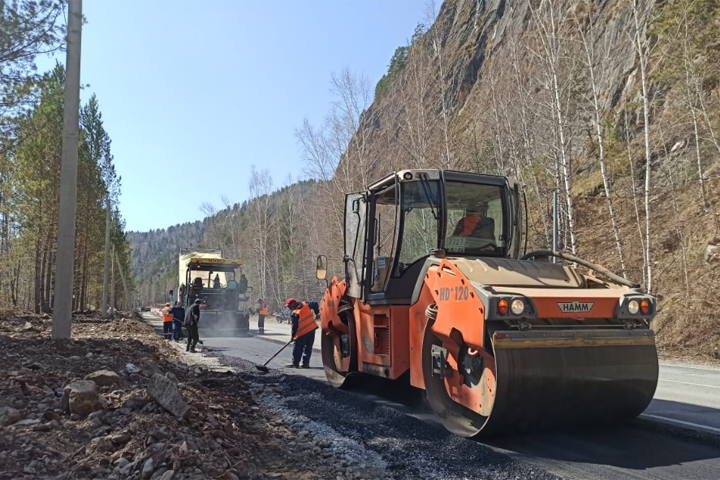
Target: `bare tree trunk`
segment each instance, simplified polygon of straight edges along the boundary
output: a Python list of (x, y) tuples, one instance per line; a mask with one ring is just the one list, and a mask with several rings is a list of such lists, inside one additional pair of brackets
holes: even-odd
[(651, 224), (650, 209), (650, 200), (651, 158), (649, 134), (649, 101), (648, 97), (646, 73), (648, 52), (645, 51), (641, 36), (641, 27), (639, 17), (638, 4), (638, 0), (633, 0), (632, 7), (632, 11), (635, 29), (635, 47), (638, 55), (641, 77), (641, 82), (643, 98), (644, 137), (645, 143), (645, 161), (646, 167), (644, 193), (645, 215), (645, 251), (647, 272), (646, 277), (646, 288), (648, 292), (652, 292), (652, 266), (650, 228)]
[[(450, 168), (453, 166), (449, 134), (449, 117), (447, 101), (447, 89), (445, 77), (446, 73), (443, 58), (442, 43), (439, 34), (439, 26), (435, 24), (430, 30), (432, 36), (431, 43), (437, 64), (438, 72), (438, 79), (440, 88), (441, 112), (443, 129), (444, 145), (444, 159), (442, 163), (442, 168)], [(434, 22), (437, 15), (434, 0), (429, 0), (428, 5), (428, 12), (427, 16), (432, 18), (430, 25)]]
[[(575, 254), (577, 250), (575, 230), (575, 218), (570, 180), (570, 160), (567, 150), (565, 126), (566, 122), (563, 113), (559, 75), (559, 66), (561, 59), (561, 38), (556, 19), (556, 0), (541, 0), (538, 9), (532, 9), (534, 20), (540, 31), (539, 35), (545, 55), (544, 59), (547, 69), (546, 74), (549, 78), (552, 98), (552, 108), (556, 123), (559, 179), (564, 193), (566, 206), (567, 231), (570, 241), (571, 252)], [(540, 18), (540, 11), (546, 11), (548, 18)]]
[(636, 219), (636, 223), (638, 230), (639, 240), (641, 247), (643, 263), (642, 274), (642, 278), (643, 284), (646, 284), (647, 260), (646, 251), (644, 243), (644, 239), (642, 229), (642, 224), (637, 203), (636, 177), (634, 163), (631, 152), (627, 116), (627, 105), (625, 105), (624, 112), (624, 120), (627, 154), (631, 175), (631, 188), (632, 198)]
[[(685, 227), (678, 203), (677, 198), (677, 194), (675, 184), (672, 173), (668, 167), (670, 163), (669, 158), (669, 153), (666, 146), (664, 148), (666, 160), (665, 165), (665, 170), (666, 176), (670, 184), (671, 189), (673, 209), (675, 213), (675, 230), (679, 240), (681, 252), (681, 257), (687, 298), (691, 298), (691, 288), (689, 278), (689, 272), (686, 252), (684, 231)], [(661, 134), (664, 137), (663, 131)]]
[(593, 35), (592, 24), (592, 18), (589, 22), (590, 38), (588, 39), (583, 30), (582, 26), (578, 25), (578, 29), (582, 39), (583, 46), (585, 51), (592, 95), (592, 105), (594, 113), (594, 120), (598, 144), (599, 154), (599, 160), (606, 199), (617, 250), (621, 266), (623, 277), (627, 278), (626, 269), (621, 240), (620, 232), (616, 220), (606, 167), (604, 142), (601, 119), (601, 111), (599, 103), (599, 90), (595, 75), (595, 63), (596, 65), (594, 46), (595, 39)]
[(704, 180), (704, 173), (702, 165), (702, 160), (700, 152), (700, 138), (698, 128), (697, 114), (695, 108), (691, 106), (691, 114), (693, 122), (693, 126), (695, 145), (695, 150), (697, 170), (701, 193), (701, 198), (704, 208), (708, 209), (710, 206)]
[(122, 304), (124, 309), (127, 310), (130, 306), (131, 308), (129, 294), (126, 281), (123, 270), (118, 257), (115, 252), (114, 257), (117, 264), (122, 283), (123, 287), (123, 302)]
[(40, 282), (40, 311), (43, 313), (47, 313), (48, 309), (48, 298), (46, 290), (47, 282), (46, 280), (48, 268), (48, 249), (47, 244), (43, 249), (42, 257), (41, 261)]
[(42, 288), (41, 284), (42, 280), (42, 276), (41, 265), (43, 265), (41, 254), (41, 232), (38, 228), (35, 250), (35, 263), (34, 286), (34, 313), (38, 314), (41, 310), (41, 296)]
[(512, 70), (518, 92), (522, 96), (518, 101), (520, 108), (520, 117), (525, 163), (530, 173), (533, 183), (533, 189), (538, 200), (538, 204), (542, 206), (540, 212), (545, 240), (545, 244), (548, 248), (551, 246), (550, 229), (546, 214), (545, 203), (541, 194), (540, 187), (531, 156), (532, 146), (532, 142), (530, 134), (528, 110), (526, 104), (529, 97), (526, 90), (523, 86), (523, 77), (520, 72), (519, 58), (517, 50), (517, 45), (514, 40), (510, 45), (512, 54)]
[(272, 179), (267, 171), (258, 172), (253, 169), (251, 175), (249, 186), (251, 198), (253, 198), (251, 220), (253, 222), (252, 229), (252, 235), (253, 249), (256, 253), (256, 270), (258, 277), (261, 298), (266, 298), (268, 291), (268, 244), (270, 224), (270, 196), (272, 185)]

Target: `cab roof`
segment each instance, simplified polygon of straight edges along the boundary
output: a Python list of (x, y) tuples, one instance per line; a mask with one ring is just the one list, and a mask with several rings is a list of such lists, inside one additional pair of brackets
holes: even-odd
[(416, 181), (421, 179), (432, 180), (437, 180), (441, 178), (441, 174), (446, 180), (455, 181), (465, 181), (475, 183), (514, 187), (516, 183), (514, 179), (505, 176), (450, 170), (428, 169), (406, 169), (392, 173), (368, 186), (369, 191), (378, 191), (393, 185), (397, 179), (401, 182)]
[(238, 268), (243, 264), (243, 261), (239, 259), (223, 259), (203, 258), (193, 257), (188, 262), (188, 269), (199, 271), (213, 271), (226, 272), (233, 271)]

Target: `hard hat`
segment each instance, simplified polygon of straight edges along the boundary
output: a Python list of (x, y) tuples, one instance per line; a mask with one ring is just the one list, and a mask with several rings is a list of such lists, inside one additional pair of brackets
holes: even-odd
[(166, 306), (171, 306), (171, 305), (169, 302), (164, 305)]
[(286, 302), (285, 306), (289, 308), (290, 308), (290, 306), (298, 302), (293, 298), (289, 298)]
[(194, 304), (199, 304), (201, 303), (201, 299), (197, 298), (194, 302)]

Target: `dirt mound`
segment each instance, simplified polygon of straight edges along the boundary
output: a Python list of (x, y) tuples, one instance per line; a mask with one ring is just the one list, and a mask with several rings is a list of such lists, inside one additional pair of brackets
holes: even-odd
[[(0, 436), (0, 479), (33, 478), (90, 478), (162, 480), (177, 479), (336, 478), (324, 465), (327, 459), (313, 453), (313, 447), (287, 449), (281, 440), (291, 434), (282, 419), (274, 418), (255, 403), (247, 384), (231, 370), (213, 371), (200, 367), (191, 367), (181, 361), (182, 354), (147, 325), (135, 319), (106, 320), (90, 317), (73, 319), (73, 340), (50, 341), (51, 319), (34, 316), (14, 316), (0, 319), (0, 372)], [(98, 401), (82, 404), (93, 412), (86, 416), (76, 413), (82, 397), (97, 395)], [(169, 399), (187, 407), (178, 411), (168, 406)], [(162, 406), (174, 410), (175, 416)]]

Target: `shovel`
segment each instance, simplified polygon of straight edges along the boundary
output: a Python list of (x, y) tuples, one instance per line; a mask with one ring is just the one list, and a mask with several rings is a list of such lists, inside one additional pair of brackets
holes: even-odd
[(284, 345), (269, 359), (262, 365), (256, 365), (256, 367), (259, 371), (264, 372), (268, 372), (269, 370), (267, 366), (267, 364), (271, 361), (279, 354), (288, 346), (295, 340), (292, 338)]

